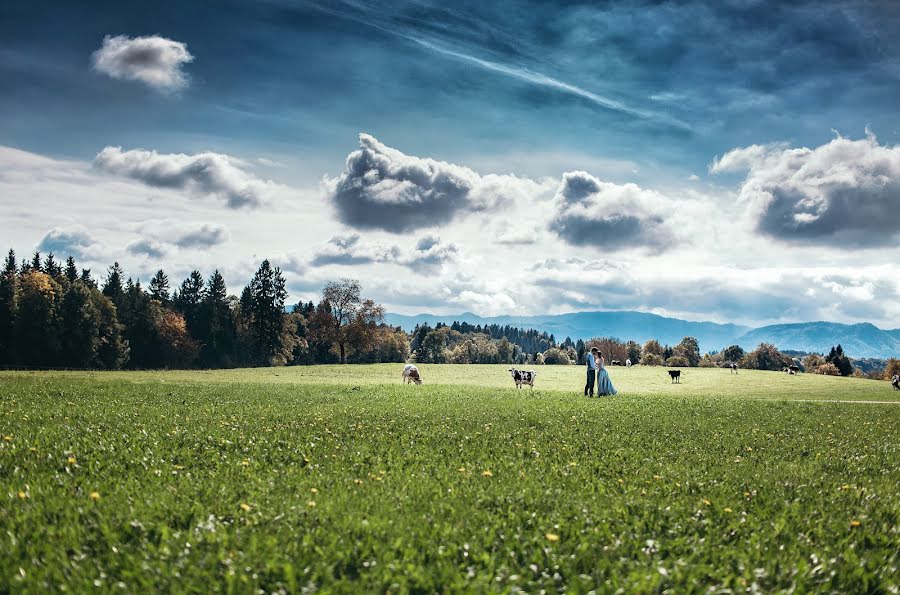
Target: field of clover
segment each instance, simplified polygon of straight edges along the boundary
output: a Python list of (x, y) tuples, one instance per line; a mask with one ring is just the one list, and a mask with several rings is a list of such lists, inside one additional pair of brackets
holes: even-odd
[(400, 365), (303, 367), (206, 372), (0, 373), (0, 592), (173, 590), (231, 592), (493, 591), (610, 592), (787, 590), (849, 592), (897, 592), (900, 585), (900, 405), (887, 382), (765, 372), (689, 369), (679, 385), (672, 385), (662, 368), (613, 369), (610, 375), (622, 394), (608, 399), (583, 398), (582, 368), (540, 366), (535, 390), (516, 390), (504, 366), (421, 366), (425, 385), (401, 385)]

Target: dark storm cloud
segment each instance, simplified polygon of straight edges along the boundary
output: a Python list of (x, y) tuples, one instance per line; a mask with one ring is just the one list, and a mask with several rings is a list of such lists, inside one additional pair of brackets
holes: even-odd
[(839, 137), (815, 149), (755, 146), (734, 149), (715, 161), (710, 168), (710, 172), (749, 171), (740, 191), (740, 197), (749, 207), (756, 220), (758, 230), (766, 235), (797, 243), (855, 246), (895, 245), (900, 231), (895, 217), (900, 210), (900, 147), (881, 146), (870, 133), (865, 139), (855, 140)]
[(395, 233), (440, 226), (463, 214), (493, 209), (515, 195), (521, 186), (531, 184), (511, 176), (482, 176), (468, 168), (437, 160), (407, 155), (380, 142), (369, 134), (359, 134), (360, 148), (348, 155), (344, 171), (339, 177), (325, 180), (326, 193), (340, 220), (347, 225), (360, 229), (379, 229)]
[(634, 184), (620, 185), (601, 181), (585, 172), (569, 172), (564, 174), (555, 199), (556, 212), (549, 224), (549, 229), (557, 234), (563, 241), (576, 246), (593, 246), (611, 251), (626, 250), (642, 247), (658, 250), (673, 244), (675, 240), (662, 215), (669, 200), (654, 191), (643, 189)]

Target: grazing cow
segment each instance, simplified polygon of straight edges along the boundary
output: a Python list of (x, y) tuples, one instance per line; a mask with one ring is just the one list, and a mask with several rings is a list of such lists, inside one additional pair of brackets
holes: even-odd
[(783, 372), (784, 372), (789, 375), (793, 375), (799, 372), (800, 369), (798, 365), (792, 364), (783, 368)]
[(407, 364), (404, 368), (402, 374), (403, 379), (406, 384), (413, 382), (418, 385), (421, 385), (422, 383), (418, 369), (415, 365), (411, 364)]
[(680, 383), (681, 372), (680, 368), (679, 370), (668, 370), (668, 374), (669, 374), (671, 378), (673, 383)]
[(626, 360), (625, 364), (627, 368), (629, 368), (633, 366), (632, 362), (629, 357), (629, 359), (626, 359)]
[(736, 363), (732, 362), (729, 366), (731, 373), (736, 374), (738, 373), (738, 367)]
[(621, 366), (622, 364), (623, 363), (619, 360), (612, 360), (610, 365)]
[(536, 372), (532, 370), (528, 371), (513, 369), (509, 369), (517, 388), (521, 388), (523, 384), (528, 384), (533, 390), (534, 379), (535, 381)]
[(900, 375), (893, 375), (891, 379), (891, 383), (894, 389), (899, 390), (900, 390)]

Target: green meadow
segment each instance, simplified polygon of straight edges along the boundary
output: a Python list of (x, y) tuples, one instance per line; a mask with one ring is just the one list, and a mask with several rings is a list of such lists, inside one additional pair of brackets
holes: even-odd
[(900, 397), (887, 382), (771, 372), (685, 369), (681, 384), (672, 384), (664, 368), (609, 369), (620, 396), (600, 399), (582, 397), (582, 367), (538, 366), (536, 388), (516, 390), (505, 366), (422, 365), (423, 386), (401, 384), (401, 365), (270, 368), (201, 372), (0, 372), (0, 592), (312, 592), (726, 592), (767, 591), (896, 593), (900, 587)]

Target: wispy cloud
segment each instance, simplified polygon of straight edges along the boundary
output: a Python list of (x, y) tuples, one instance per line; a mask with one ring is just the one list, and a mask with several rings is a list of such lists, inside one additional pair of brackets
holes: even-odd
[(319, 9), (335, 16), (352, 20), (372, 27), (394, 36), (399, 37), (436, 53), (518, 80), (585, 100), (601, 108), (670, 127), (687, 131), (691, 130), (690, 125), (664, 112), (642, 109), (531, 69), (479, 57), (471, 52), (450, 48), (416, 33), (410, 32), (408, 27), (398, 26), (391, 22), (387, 22), (376, 13), (354, 2), (347, 2), (347, 6), (356, 13), (318, 6)]

